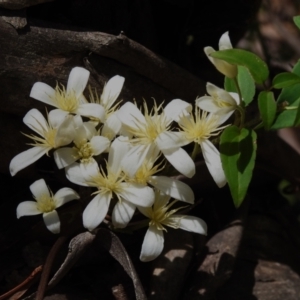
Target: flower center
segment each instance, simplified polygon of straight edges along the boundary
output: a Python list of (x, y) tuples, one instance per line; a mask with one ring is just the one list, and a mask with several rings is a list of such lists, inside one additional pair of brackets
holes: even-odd
[(55, 210), (56, 206), (54, 201), (52, 197), (46, 194), (42, 194), (37, 200), (37, 209), (43, 213), (47, 213), (52, 211)]
[(86, 163), (90, 161), (91, 158), (94, 154), (91, 144), (85, 140), (84, 140), (79, 143), (81, 144), (76, 145), (75, 149), (77, 150), (78, 156), (80, 159), (82, 163)]
[(79, 101), (74, 90), (67, 92), (64, 86), (62, 84), (61, 87), (58, 84), (55, 89), (55, 95), (52, 99), (60, 109), (71, 113), (75, 113), (78, 108), (79, 104)]

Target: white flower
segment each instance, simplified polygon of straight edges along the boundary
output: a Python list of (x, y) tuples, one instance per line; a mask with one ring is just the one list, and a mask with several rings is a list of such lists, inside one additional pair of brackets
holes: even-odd
[[(118, 112), (118, 116), (129, 134), (134, 137), (130, 141), (133, 146), (127, 155), (127, 157), (123, 162), (125, 168), (131, 170), (130, 176), (134, 176), (137, 170), (142, 164), (145, 158), (150, 156), (149, 154), (161, 151), (166, 159), (172, 164), (174, 168), (184, 175), (190, 178), (195, 174), (195, 165), (191, 157), (180, 147), (186, 144), (181, 138), (181, 135), (177, 132), (170, 131), (172, 120), (178, 121), (180, 115), (186, 114), (192, 109), (191, 105), (186, 102), (179, 99), (176, 99), (172, 101), (162, 110), (162, 106), (157, 106), (155, 102), (153, 109), (149, 112), (146, 104), (144, 101), (144, 116), (140, 111), (133, 103), (128, 102), (123, 105)], [(160, 110), (163, 112), (159, 113)]]
[(82, 67), (76, 67), (71, 70), (68, 80), (67, 87), (66, 89), (62, 84), (61, 86), (57, 85), (55, 89), (44, 83), (40, 82), (36, 82), (33, 86), (31, 90), (30, 97), (55, 107), (59, 110), (67, 114), (71, 113), (102, 120), (105, 114), (104, 108), (100, 105), (95, 103), (88, 103), (83, 95), (83, 92), (87, 84), (90, 72)]
[(176, 201), (170, 202), (169, 203), (170, 197), (156, 191), (155, 196), (155, 201), (153, 207), (143, 208), (138, 208), (144, 215), (150, 219), (149, 226), (143, 242), (140, 256), (140, 260), (145, 262), (153, 260), (160, 255), (163, 249), (164, 244), (164, 240), (163, 231), (167, 231), (165, 227), (166, 226), (176, 229), (180, 228), (181, 229), (200, 234), (206, 235), (207, 231), (207, 226), (205, 222), (201, 219), (196, 217), (177, 214), (175, 213), (183, 207), (180, 208), (169, 210)]
[(33, 140), (34, 144), (29, 144), (33, 147), (15, 156), (12, 160), (9, 167), (11, 175), (14, 176), (18, 172), (36, 161), (51, 150), (71, 143), (75, 134), (73, 123), (73, 116), (65, 116), (53, 111), (50, 112), (48, 116), (48, 122), (44, 117), (37, 109), (32, 109), (27, 113), (23, 119), (23, 122), (40, 136), (32, 135), (25, 135)]
[[(163, 170), (162, 163), (154, 165), (158, 158), (157, 154), (150, 153), (149, 157), (146, 157), (142, 165), (137, 171), (134, 177), (128, 179), (129, 181), (138, 183), (146, 185), (148, 184), (163, 192), (165, 194), (177, 200), (183, 201), (192, 204), (194, 203), (194, 194), (191, 188), (186, 184), (176, 179), (165, 176), (155, 176), (156, 173)], [(123, 168), (124, 172), (127, 173), (125, 168)]]
[(213, 145), (209, 138), (213, 136), (216, 136), (227, 126), (219, 127), (222, 123), (222, 119), (217, 115), (205, 112), (200, 113), (200, 109), (196, 106), (195, 112), (195, 116), (183, 116), (178, 123), (182, 131), (180, 132), (183, 136), (187, 143), (194, 142), (199, 144), (201, 148), (204, 159), (209, 171), (212, 176), (218, 187), (223, 187), (226, 183), (226, 178), (223, 170), (219, 152), (217, 148)]
[(66, 176), (70, 181), (80, 185), (95, 187), (99, 190), (92, 194), (97, 194), (91, 201), (85, 209), (83, 213), (83, 224), (87, 229), (92, 230), (100, 224), (107, 214), (111, 200), (114, 196), (117, 201), (112, 213), (112, 222), (115, 227), (122, 228), (126, 226), (131, 219), (137, 205), (144, 207), (151, 206), (154, 200), (154, 193), (151, 188), (140, 184), (127, 182), (125, 180), (126, 176), (122, 173), (121, 164), (123, 157), (123, 153), (127, 153), (129, 145), (125, 138), (119, 137), (111, 144), (107, 165), (107, 175), (103, 170), (98, 167), (97, 163), (83, 164), (80, 165), (75, 163), (66, 168)]
[(232, 114), (240, 103), (240, 100), (238, 94), (233, 92), (229, 93), (226, 91), (208, 82), (206, 86), (207, 91), (210, 96), (206, 96), (200, 97), (196, 99), (196, 105), (201, 109), (208, 112), (216, 114), (220, 116), (220, 123), (225, 122)]
[(36, 201), (26, 201), (19, 204), (17, 208), (17, 218), (24, 216), (28, 216), (32, 215), (43, 214), (43, 218), (46, 226), (51, 232), (56, 234), (60, 232), (60, 222), (58, 214), (55, 209), (72, 200), (79, 199), (79, 195), (73, 190), (70, 188), (63, 188), (57, 191), (54, 196), (45, 183), (44, 179), (41, 179), (34, 182), (30, 187), (30, 189)]
[(100, 121), (104, 124), (101, 131), (101, 135), (106, 137), (111, 140), (119, 133), (122, 124), (116, 114), (116, 109), (119, 103), (114, 104), (120, 93), (122, 89), (125, 79), (124, 77), (117, 75), (109, 80), (104, 86), (102, 94), (99, 99), (97, 92), (93, 93), (90, 89), (90, 101), (93, 103), (97, 103), (103, 106), (105, 110), (105, 117)]
[(97, 132), (94, 126), (91, 122), (83, 122), (81, 117), (77, 115), (74, 119), (76, 134), (73, 141), (75, 145), (74, 147), (65, 147), (58, 149), (54, 152), (54, 158), (58, 168), (60, 169), (72, 164), (79, 159), (81, 163), (88, 163), (94, 160), (93, 156), (96, 156), (107, 150), (111, 142), (105, 137), (97, 135)]
[[(209, 46), (204, 48), (204, 51), (210, 61), (213, 63), (217, 70), (226, 76), (230, 78), (235, 78), (237, 75), (237, 66), (235, 65), (230, 64), (223, 60), (209, 56), (212, 53), (216, 51), (211, 47)], [(230, 49), (232, 49), (232, 45), (230, 40), (229, 37), (228, 32), (225, 32), (221, 37), (219, 41), (219, 49), (220, 51)]]

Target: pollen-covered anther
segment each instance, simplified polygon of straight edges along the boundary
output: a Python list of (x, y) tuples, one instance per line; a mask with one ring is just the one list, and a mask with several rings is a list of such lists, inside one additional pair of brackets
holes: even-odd
[(37, 200), (36, 198), (37, 204), (37, 209), (42, 213), (47, 213), (52, 211), (56, 209), (56, 206), (54, 201), (52, 197), (46, 194), (42, 194)]

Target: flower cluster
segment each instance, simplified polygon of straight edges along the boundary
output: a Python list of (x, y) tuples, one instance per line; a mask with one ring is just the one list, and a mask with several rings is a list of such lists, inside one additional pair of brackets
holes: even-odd
[[(14, 175), (46, 154), (52, 153), (58, 169), (64, 169), (68, 180), (78, 185), (93, 188), (92, 199), (83, 212), (83, 226), (91, 231), (100, 225), (108, 214), (111, 214), (111, 228), (125, 228), (137, 212), (149, 218), (149, 227), (142, 246), (141, 260), (148, 261), (157, 257), (163, 249), (163, 232), (166, 226), (203, 234), (207, 231), (205, 222), (197, 217), (175, 214), (181, 207), (169, 210), (177, 201), (194, 204), (194, 195), (192, 189), (184, 183), (165, 174), (167, 163), (184, 176), (191, 178), (195, 173), (195, 164), (193, 159), (183, 147), (193, 142), (197, 149), (201, 150), (208, 169), (218, 187), (225, 186), (226, 180), (220, 158), (220, 153), (210, 139), (220, 134), (225, 127), (225, 123), (240, 103), (235, 93), (228, 93), (212, 84), (206, 84), (209, 96), (197, 97), (194, 110), (191, 104), (180, 99), (174, 99), (166, 105), (154, 103), (150, 109), (145, 101), (141, 108), (129, 101), (122, 105), (116, 102), (124, 83), (124, 77), (117, 75), (110, 79), (104, 87), (101, 96), (90, 87), (88, 96), (83, 95), (89, 79), (89, 71), (80, 67), (74, 67), (71, 72), (66, 87), (60, 84), (53, 88), (42, 82), (35, 83), (29, 96), (56, 108), (46, 113), (46, 118), (37, 109), (31, 109), (24, 118), (24, 122), (35, 134), (25, 134), (31, 141), (31, 148), (14, 157), (10, 164), (10, 173)], [(56, 208), (71, 200), (80, 198), (76, 192), (68, 188), (63, 188), (53, 195), (42, 178), (29, 186), (36, 201), (27, 201), (20, 204), (17, 209), (17, 217), (28, 215), (42, 214), (47, 228), (54, 233), (60, 232), (60, 224)], [(199, 153), (194, 151), (193, 156)]]

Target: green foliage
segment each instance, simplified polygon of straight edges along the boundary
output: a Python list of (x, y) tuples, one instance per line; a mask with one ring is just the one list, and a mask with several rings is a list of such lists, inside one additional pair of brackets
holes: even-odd
[(269, 130), (274, 121), (276, 116), (277, 106), (275, 101), (273, 92), (262, 91), (259, 95), (258, 98), (258, 105), (262, 121), (263, 121), (264, 129)]
[(255, 161), (257, 145), (256, 144), (256, 134), (253, 130), (244, 128), (240, 129), (235, 126), (230, 126), (225, 129), (221, 136), (220, 145), (221, 158), (223, 167), (235, 206), (239, 207), (245, 198), (248, 187), (251, 180)]
[(297, 16), (293, 17), (293, 20), (296, 26), (300, 29), (300, 16)]
[(256, 55), (252, 53), (245, 50), (237, 49), (230, 49), (224, 50), (214, 52), (209, 55), (215, 58), (221, 59), (229, 63), (237, 65), (246, 67), (248, 69), (256, 83), (260, 83), (261, 84), (267, 79), (269, 75), (269, 71), (267, 66), (263, 60), (262, 60)]
[(293, 73), (286, 72), (282, 73), (281, 73), (274, 77), (272, 84), (275, 89), (280, 89), (295, 85), (296, 84), (300, 84), (300, 78), (297, 74)]
[[(255, 94), (255, 83), (253, 78), (247, 68), (243, 66), (238, 66), (238, 72), (237, 79), (245, 106), (246, 106), (251, 103)], [(233, 79), (226, 77), (225, 78), (224, 87), (226, 91), (231, 92), (238, 92), (235, 84)]]

